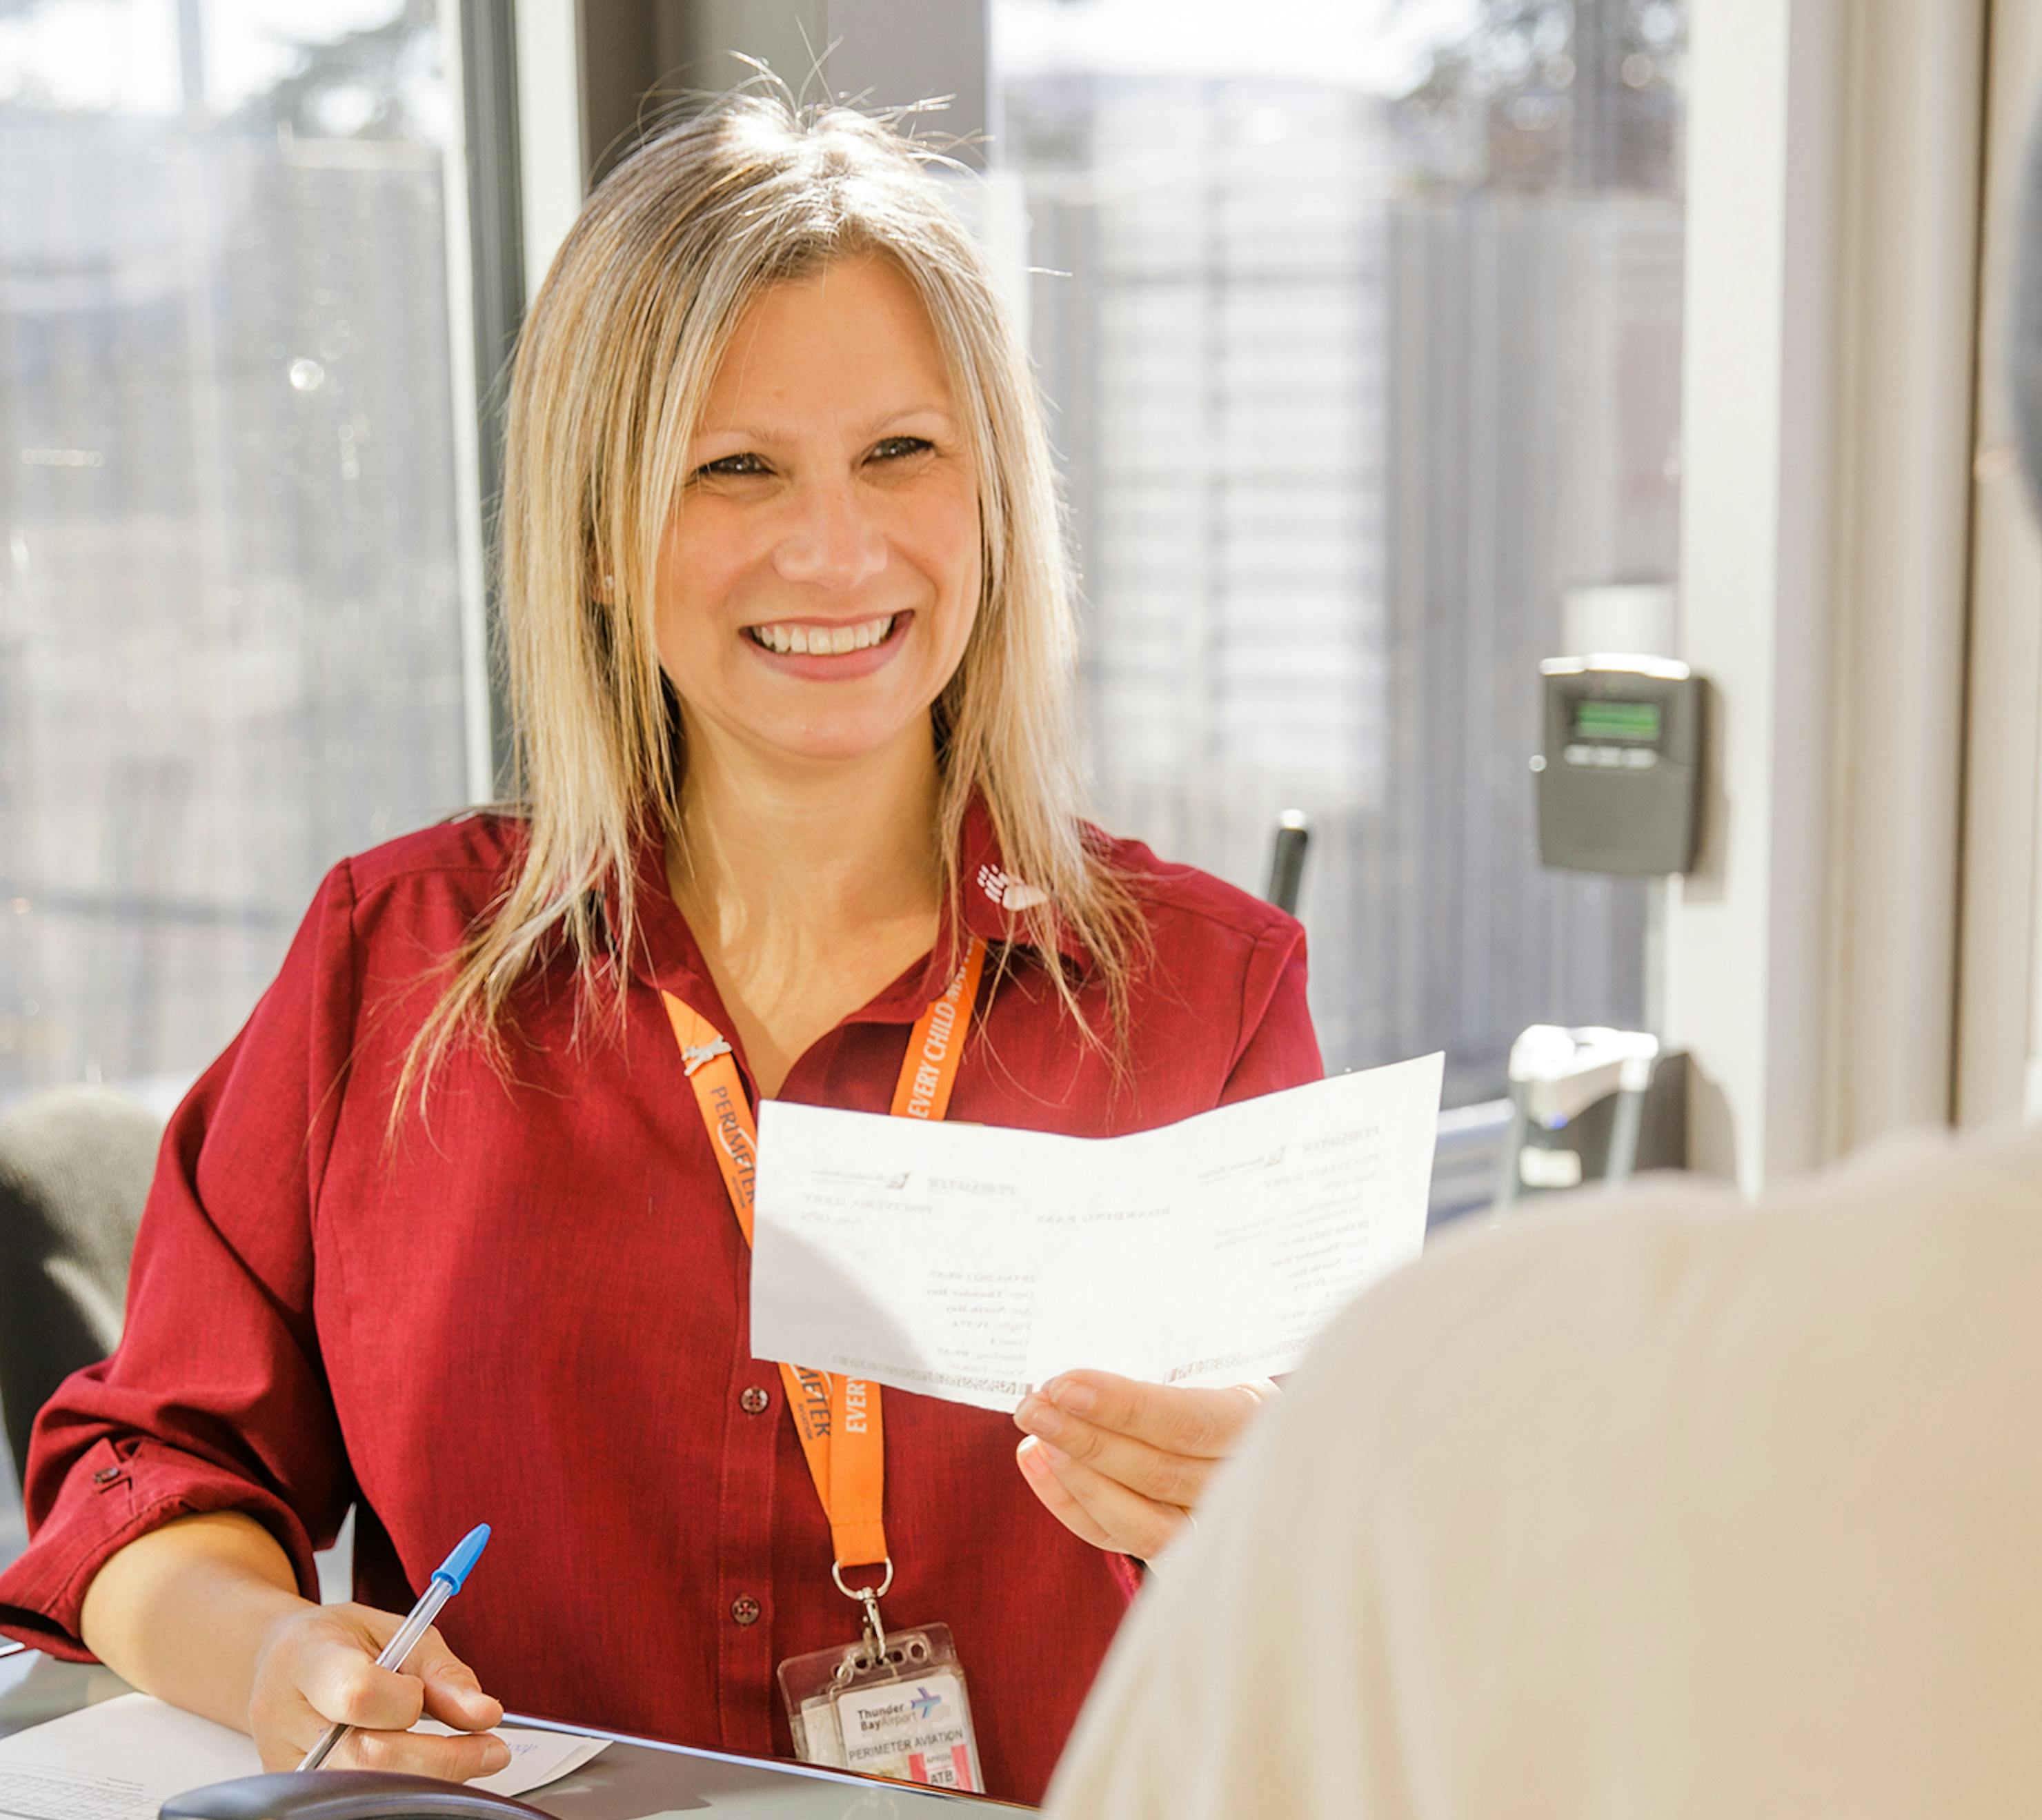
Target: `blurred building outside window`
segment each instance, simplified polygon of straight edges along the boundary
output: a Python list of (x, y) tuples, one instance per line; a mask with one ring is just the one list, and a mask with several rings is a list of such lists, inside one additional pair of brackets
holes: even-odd
[(1684, 6), (1661, 0), (1262, 0), (1249, 24), (1229, 0), (990, 0), (993, 167), (1023, 189), (1030, 331), (1069, 488), (1087, 602), (1082, 667), (1095, 795), (1108, 825), (1259, 892), (1278, 812), (1302, 808), (1314, 827), (1304, 893), (1315, 1015), (1329, 1068), (1358, 1067), (1443, 1047), (1450, 1107), (1500, 1095), (1509, 1042), (1530, 1023), (1639, 1024), (1645, 1014), (1646, 887), (1543, 871), (1536, 858), (1528, 758), (1539, 744), (1539, 660), (1562, 650), (1562, 602), (1576, 589), (1673, 581), (1677, 564)]
[[(465, 217), (446, 175), (460, 140), (438, 0), (0, 0), (0, 1106), (36, 1088), (82, 1080), (113, 1084), (165, 1112), (239, 1027), (273, 973), (322, 873), (341, 856), (462, 807), (486, 766), (486, 705), (477, 700), (480, 604), (468, 387), (458, 384), (467, 271), (448, 257)], [(23, 1543), (19, 1505), (0, 1449), (0, 1562)]]
[(227, 1043), (271, 977), (320, 876), (338, 857), (457, 809), (469, 800), (474, 583), (465, 578), (454, 340), (445, 165), (455, 123), (437, 0), (17, 0), (0, 6), (0, 1101), (49, 1083), (100, 1079), (167, 1105)]

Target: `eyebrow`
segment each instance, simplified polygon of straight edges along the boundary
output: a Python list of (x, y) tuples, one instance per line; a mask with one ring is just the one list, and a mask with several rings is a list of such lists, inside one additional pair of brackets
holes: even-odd
[[(704, 423), (695, 430), (697, 438), (726, 436), (760, 443), (784, 442), (796, 440), (794, 433), (786, 427), (740, 424), (720, 425)], [(952, 411), (934, 403), (918, 403), (888, 410), (870, 419), (860, 429), (863, 435), (876, 435), (882, 428), (904, 419), (932, 416), (954, 426), (958, 420)]]

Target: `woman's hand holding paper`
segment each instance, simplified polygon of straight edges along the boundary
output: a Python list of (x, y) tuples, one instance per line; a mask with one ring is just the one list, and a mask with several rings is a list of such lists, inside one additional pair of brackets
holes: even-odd
[(1086, 1371), (1061, 1374), (1023, 1401), (1014, 1419), (1027, 1436), (1016, 1455), (1023, 1474), (1046, 1507), (1075, 1534), (1096, 1547), (1149, 1560), (1161, 1554), (1184, 1525), (1217, 1465), (1232, 1453), (1255, 1413), (1277, 1394), (1269, 1380), (1221, 1389), (1191, 1388), (1138, 1382), (1104, 1372)]

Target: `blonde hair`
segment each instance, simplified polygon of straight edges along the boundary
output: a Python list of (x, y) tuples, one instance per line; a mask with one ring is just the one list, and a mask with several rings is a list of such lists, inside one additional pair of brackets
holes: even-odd
[(1019, 916), (1069, 1014), (1095, 1042), (1055, 954), (1060, 916), (1104, 981), (1110, 1025), (1121, 1030), (1141, 931), (1134, 897), (1084, 828), (1073, 719), (1074, 588), (1033, 374), (977, 245), (922, 166), (933, 158), (885, 122), (842, 107), (798, 109), (784, 90), (754, 84), (649, 140), (598, 186), (556, 257), (522, 330), (508, 392), (499, 576), (516, 751), (513, 809), (527, 821), (527, 837), (517, 874), (453, 961), (453, 977), (407, 1052), (392, 1110), (393, 1125), (415, 1084), (421, 1102), (451, 1043), (472, 1033), (495, 1047), (509, 996), (543, 956), (564, 946), (585, 988), (636, 939), (633, 854), (651, 815), (669, 843), (680, 842), (681, 730), (653, 644), (653, 582), (659, 547), (686, 478), (686, 450), (718, 363), (743, 312), (763, 290), (848, 255), (887, 256), (915, 285), (945, 354), (980, 481), (982, 594), (966, 654), (935, 708), (943, 770), (938, 829), (941, 862), (955, 908), (962, 817), (974, 791), (983, 795), (1008, 870), (1050, 895)]

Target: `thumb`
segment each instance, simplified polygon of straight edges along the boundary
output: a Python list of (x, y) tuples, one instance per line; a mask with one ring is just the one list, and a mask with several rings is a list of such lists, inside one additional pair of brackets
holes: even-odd
[(500, 1703), (484, 1692), (473, 1670), (449, 1648), (436, 1628), (429, 1628), (406, 1661), (404, 1673), (419, 1677), (424, 1687), (424, 1709), (427, 1715), (451, 1726), (466, 1730), (486, 1730), (500, 1723), (504, 1712)]

